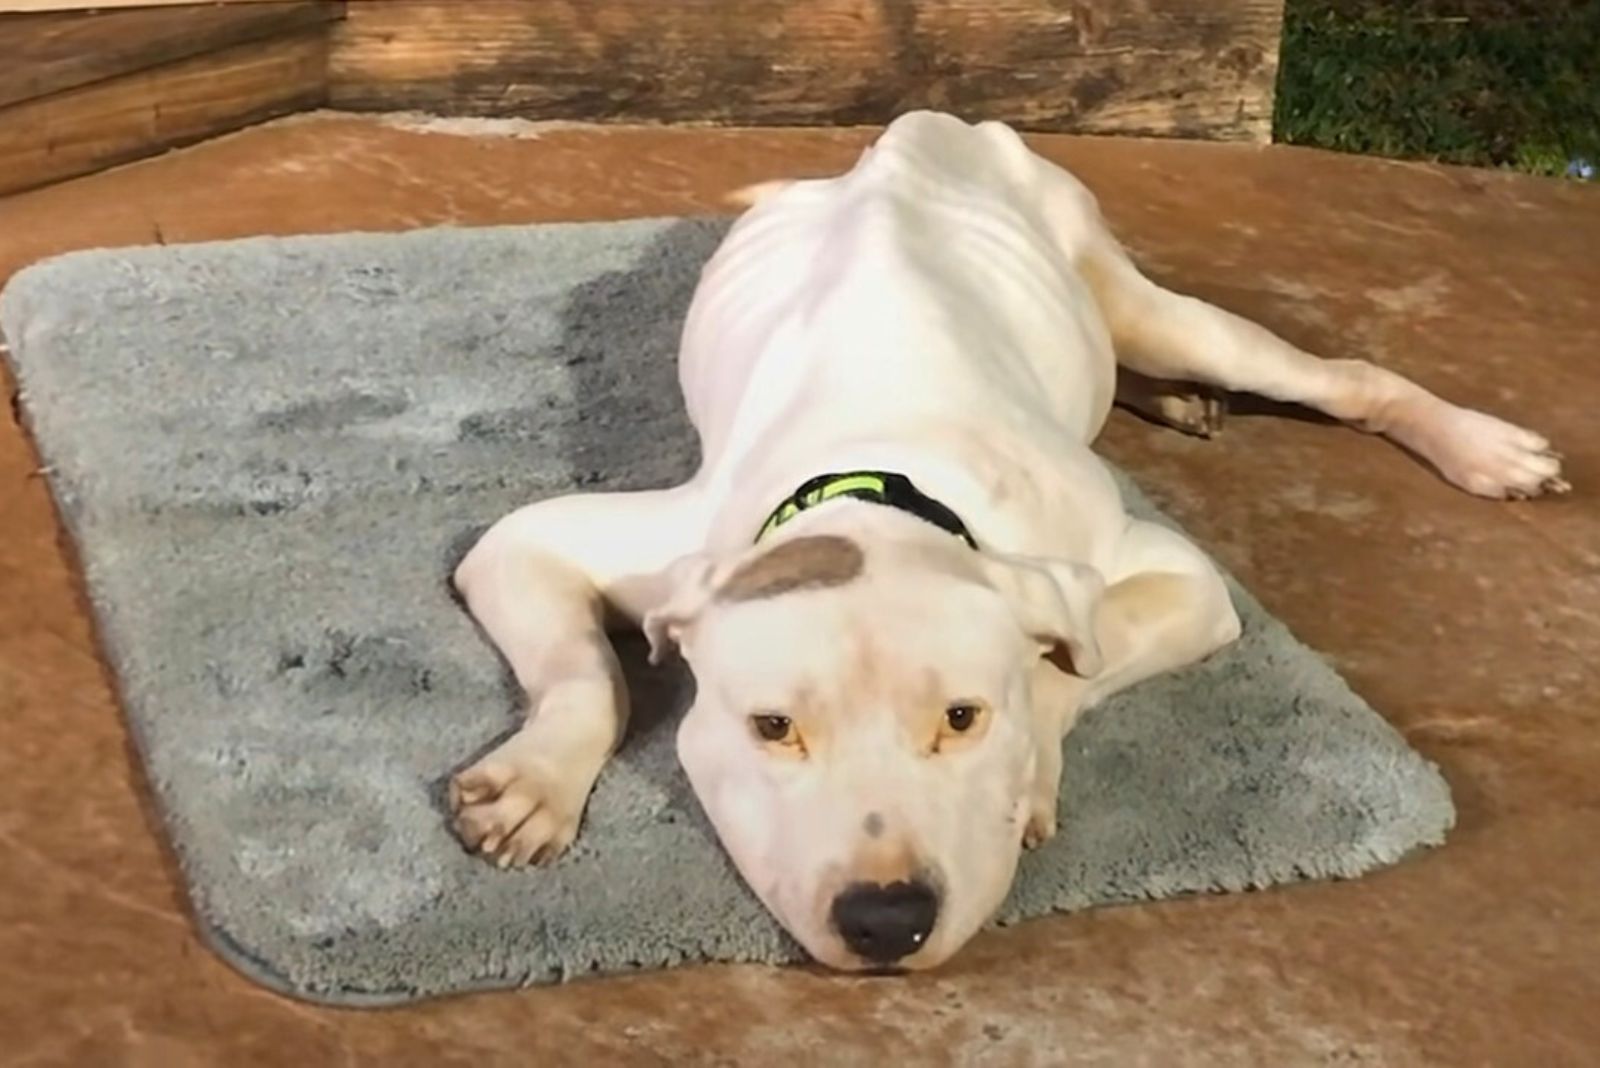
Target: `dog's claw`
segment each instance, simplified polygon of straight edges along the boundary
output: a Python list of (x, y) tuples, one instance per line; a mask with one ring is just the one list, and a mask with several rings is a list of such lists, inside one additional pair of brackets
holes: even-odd
[(1209, 440), (1222, 432), (1226, 419), (1228, 408), (1225, 394), (1208, 393), (1201, 396), (1201, 408), (1199, 421), (1192, 431), (1196, 435)]

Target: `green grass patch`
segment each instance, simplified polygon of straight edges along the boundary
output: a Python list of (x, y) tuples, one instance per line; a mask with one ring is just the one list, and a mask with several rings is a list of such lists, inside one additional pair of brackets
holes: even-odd
[(1274, 129), (1280, 142), (1398, 158), (1416, 158), (1559, 175), (1577, 158), (1600, 165), (1600, 0), (1438, 0), (1287, 0)]

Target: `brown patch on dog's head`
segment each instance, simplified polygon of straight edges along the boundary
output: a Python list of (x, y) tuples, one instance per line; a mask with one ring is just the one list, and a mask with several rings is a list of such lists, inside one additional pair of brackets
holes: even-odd
[(765, 599), (800, 590), (829, 588), (846, 584), (860, 575), (864, 567), (864, 553), (854, 541), (838, 535), (820, 535), (793, 538), (740, 566), (717, 591), (717, 600), (734, 603)]

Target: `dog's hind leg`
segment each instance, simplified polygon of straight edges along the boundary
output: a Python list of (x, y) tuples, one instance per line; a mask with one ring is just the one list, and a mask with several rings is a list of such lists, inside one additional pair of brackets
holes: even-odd
[(1494, 417), (1449, 403), (1409, 379), (1362, 360), (1326, 360), (1304, 352), (1259, 325), (1197, 299), (1166, 290), (1142, 275), (1112, 236), (1103, 229), (1088, 241), (1079, 262), (1107, 321), (1120, 365), (1154, 379), (1193, 382), (1309, 407), (1364, 430), (1385, 435), (1428, 461), (1451, 483), (1471, 493), (1489, 498), (1523, 498), (1568, 491), (1559, 460), (1543, 437)]

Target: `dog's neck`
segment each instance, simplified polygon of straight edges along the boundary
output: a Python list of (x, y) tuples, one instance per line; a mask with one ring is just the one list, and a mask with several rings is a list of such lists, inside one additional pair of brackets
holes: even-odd
[(759, 542), (798, 516), (830, 501), (847, 498), (901, 511), (960, 539), (973, 549), (977, 548), (976, 541), (958, 514), (944, 503), (924, 493), (907, 477), (899, 473), (882, 471), (852, 471), (822, 474), (809, 479), (773, 510), (755, 538)]

